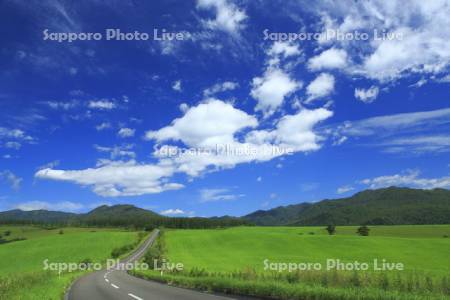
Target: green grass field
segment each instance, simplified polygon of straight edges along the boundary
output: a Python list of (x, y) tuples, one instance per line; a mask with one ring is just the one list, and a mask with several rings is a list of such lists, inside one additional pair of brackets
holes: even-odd
[[(258, 294), (265, 287), (250, 287), (257, 283), (251, 280), (242, 288), (245, 278), (254, 279), (260, 282), (266, 280), (266, 286), (272, 286), (274, 290), (280, 290), (276, 296), (285, 299), (354, 299), (367, 294), (375, 295), (373, 299), (409, 299), (414, 296), (418, 299), (447, 298), (448, 275), (450, 274), (450, 237), (450, 225), (426, 226), (371, 226), (370, 236), (364, 237), (356, 235), (356, 227), (337, 227), (337, 235), (329, 236), (323, 227), (241, 227), (217, 230), (169, 230), (165, 232), (164, 239), (167, 259), (172, 262), (182, 262), (186, 270), (178, 274), (167, 274), (167, 280), (159, 277), (159, 280), (174, 282), (189, 287), (211, 288), (217, 290)], [(371, 267), (374, 259), (404, 263), (405, 271), (373, 271), (372, 266), (368, 271), (321, 271), (288, 273), (264, 270), (264, 259), (279, 263), (320, 262), (325, 269), (327, 259), (339, 259), (343, 262), (367, 262)], [(141, 272), (141, 276), (158, 279), (157, 275), (148, 272)], [(360, 299), (372, 299), (368, 295)], [(229, 287), (223, 283), (229, 281)], [(371, 287), (371, 291), (363, 290)], [(422, 289), (425, 294), (420, 294)]]
[(113, 248), (135, 243), (137, 239), (137, 232), (123, 231), (116, 229), (103, 229), (63, 228), (63, 234), (59, 234), (60, 229), (49, 230), (30, 226), (0, 226), (0, 235), (7, 231), (11, 231), (10, 235), (4, 238), (8, 240), (19, 238), (26, 238), (26, 240), (0, 244), (0, 299), (61, 299), (65, 289), (76, 276), (80, 275), (80, 273), (58, 275), (56, 271), (43, 271), (44, 262), (47, 258), (51, 262), (73, 262), (78, 263), (88, 259), (94, 263), (102, 262), (111, 257), (111, 252)]
[(404, 263), (406, 270), (418, 270), (444, 274), (450, 271), (450, 260), (447, 255), (450, 251), (450, 240), (442, 236), (446, 234), (450, 235), (450, 226), (384, 226), (377, 228), (373, 227), (369, 237), (363, 237), (355, 235), (356, 227), (337, 227), (337, 235), (329, 236), (323, 228), (263, 227), (241, 227), (222, 230), (182, 230), (168, 231), (166, 234), (167, 254), (171, 261), (184, 263), (187, 268), (203, 268), (213, 271), (237, 271), (247, 267), (251, 267), (261, 271), (264, 266), (263, 261), (267, 259), (280, 262), (324, 262), (329, 258), (336, 258), (349, 262), (356, 260), (362, 262), (372, 262), (375, 258)]

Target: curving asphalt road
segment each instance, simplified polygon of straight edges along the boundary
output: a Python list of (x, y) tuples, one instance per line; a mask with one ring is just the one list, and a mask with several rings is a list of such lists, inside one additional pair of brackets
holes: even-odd
[[(125, 270), (104, 270), (91, 273), (78, 279), (71, 287), (65, 297), (66, 300), (117, 300), (121, 299), (136, 300), (172, 300), (176, 299), (197, 300), (210, 300), (251, 299), (247, 298), (228, 296), (223, 296), (208, 294), (197, 291), (174, 287), (163, 284), (145, 280), (131, 276)], [(160, 230), (155, 230), (147, 240), (132, 254), (120, 262), (127, 263), (132, 263), (140, 259), (158, 236)]]

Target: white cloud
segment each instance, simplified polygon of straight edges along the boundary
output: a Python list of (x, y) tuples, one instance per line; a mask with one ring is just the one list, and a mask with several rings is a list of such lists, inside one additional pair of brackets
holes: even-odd
[(235, 200), (244, 196), (243, 194), (235, 194), (231, 193), (229, 189), (225, 189), (223, 188), (221, 189), (202, 189), (198, 192), (200, 192), (200, 203), (212, 202), (223, 201), (230, 201)]
[(407, 135), (409, 136), (391, 139), (380, 144), (379, 146), (388, 147), (383, 151), (391, 153), (406, 152), (413, 154), (420, 154), (434, 152), (432, 153), (446, 152), (450, 151), (450, 135)]
[(295, 91), (301, 88), (302, 83), (291, 79), (288, 73), (277, 67), (269, 67), (264, 74), (263, 77), (257, 77), (253, 78), (252, 85), (251, 96), (258, 101), (255, 110), (261, 111), (267, 115), (271, 114), (283, 104), (284, 99)]
[(307, 102), (310, 102), (316, 99), (325, 97), (331, 94), (334, 90), (335, 80), (333, 75), (326, 73), (322, 73), (316, 77), (306, 88), (306, 92), (308, 96)]
[(255, 109), (257, 111), (262, 111), (265, 117), (268, 117), (281, 107), (286, 97), (287, 97), (303, 86), (303, 82), (292, 79), (288, 71), (292, 66), (286, 63), (287, 58), (297, 56), (301, 53), (297, 45), (284, 42), (274, 42), (271, 47), (267, 49), (266, 54), (267, 54), (266, 69), (263, 76), (253, 78), (252, 83), (252, 89), (250, 94), (257, 102)]
[(297, 44), (293, 43), (283, 42), (279, 41), (275, 41), (269, 51), (268, 50), (268, 55), (273, 57), (282, 56), (283, 58), (287, 58), (287, 57), (300, 55), (301, 53), (300, 49), (299, 49)]
[(338, 194), (343, 194), (351, 191), (354, 190), (354, 187), (347, 185), (348, 186), (343, 186), (338, 188), (336, 192)]
[(187, 145), (193, 147), (202, 147), (213, 146), (220, 144), (232, 143), (234, 140), (233, 135), (237, 132), (248, 127), (254, 127), (258, 125), (257, 119), (240, 110), (234, 108), (232, 105), (216, 99), (209, 99), (208, 101), (197, 106), (189, 108), (183, 117), (174, 120), (171, 125), (156, 131), (149, 131), (145, 134), (147, 139), (154, 139), (159, 142), (170, 140), (181, 140)]
[(444, 77), (437, 79), (438, 82), (443, 83), (450, 83), (450, 74), (446, 75)]
[(204, 97), (209, 97), (218, 93), (221, 92), (232, 90), (236, 89), (239, 85), (238, 83), (229, 81), (224, 81), (226, 82), (220, 83), (214, 84), (214, 85), (204, 90), (203, 93)]
[(182, 90), (181, 84), (181, 80), (178, 80), (174, 82), (172, 86), (172, 89), (176, 91), (181, 92)]
[(402, 77), (408, 76), (413, 73), (431, 76), (446, 72), (450, 64), (450, 32), (441, 28), (450, 28), (450, 7), (447, 1), (425, 1), (415, 0), (408, 2), (408, 6), (404, 6), (404, 1), (398, 0), (387, 1), (323, 1), (312, 4), (313, 9), (322, 19), (323, 31), (332, 30), (344, 33), (357, 31), (373, 33), (377, 29), (379, 37), (383, 31), (400, 38), (376, 40), (371, 37), (371, 41), (341, 40), (334, 39), (327, 41), (322, 41), (322, 44), (333, 44), (344, 48), (355, 55), (360, 63), (352, 67), (349, 72), (362, 75), (382, 81), (395, 80)]
[(106, 110), (110, 110), (115, 108), (116, 106), (114, 102), (107, 100), (93, 100), (88, 103), (88, 107), (92, 109)]
[(23, 130), (19, 129), (13, 129), (2, 127), (0, 127), (0, 139), (13, 139), (27, 141), (32, 141), (33, 139), (32, 137), (26, 134)]
[(385, 134), (392, 133), (399, 133), (399, 131), (412, 130), (418, 131), (416, 130), (433, 127), (447, 124), (450, 117), (450, 108), (438, 109), (440, 110), (418, 112), (394, 114), (369, 118), (357, 121), (347, 122), (342, 125), (339, 129), (344, 135), (359, 136), (369, 136), (382, 132)]
[(9, 141), (11, 142), (6, 142), (4, 145), (5, 148), (16, 149), (16, 150), (20, 149), (22, 145), (21, 144), (21, 143), (13, 141)]
[(56, 110), (58, 109), (65, 110), (69, 110), (74, 108), (78, 106), (79, 104), (80, 103), (76, 100), (72, 100), (72, 101), (63, 102), (53, 101), (47, 101), (46, 104), (51, 108)]
[(133, 137), (135, 134), (135, 129), (127, 128), (121, 128), (118, 132), (118, 136), (122, 138)]
[(191, 217), (194, 216), (195, 213), (192, 211), (186, 211), (176, 208), (178, 209), (168, 209), (160, 212), (160, 214), (168, 216), (187, 216)]
[(100, 124), (95, 127), (97, 131), (101, 131), (103, 130), (112, 128), (112, 127), (111, 123), (107, 122), (104, 122)]
[[(188, 151), (182, 152), (171, 159), (172, 163), (178, 166), (178, 170), (193, 176), (197, 176), (209, 168), (216, 170), (222, 168), (232, 168), (237, 164), (255, 161), (268, 161), (276, 157), (282, 156), (288, 153), (314, 151), (319, 149), (321, 138), (313, 132), (313, 127), (318, 123), (330, 117), (333, 113), (325, 109), (309, 110), (303, 110), (295, 115), (285, 116), (277, 122), (275, 130), (253, 130), (247, 133), (244, 143), (236, 140), (235, 134), (248, 127), (255, 127), (257, 122), (254, 118), (224, 103), (210, 107), (211, 103), (202, 104), (189, 110), (183, 118), (174, 120), (171, 126), (165, 127), (158, 131), (147, 132), (147, 138), (162, 142), (168, 140), (180, 140), (188, 146), (201, 150), (192, 152)], [(177, 147), (164, 145), (161, 150), (170, 148), (176, 151), (181, 149)], [(215, 126), (204, 126), (212, 121)], [(157, 151), (156, 156), (160, 157)], [(209, 114), (204, 113), (209, 110)]]
[(181, 103), (179, 106), (180, 111), (184, 113), (189, 109), (189, 108), (188, 104), (184, 103)]
[(341, 69), (347, 67), (348, 61), (348, 56), (346, 51), (342, 49), (331, 48), (324, 51), (318, 55), (309, 59), (308, 64), (308, 68), (313, 71), (321, 70), (326, 69)]
[(175, 170), (173, 166), (162, 163), (158, 164), (138, 164), (133, 160), (126, 162), (119, 161), (113, 162), (109, 162), (97, 168), (90, 168), (83, 170), (66, 170), (44, 169), (36, 172), (35, 177), (42, 179), (46, 179), (75, 182), (75, 183), (86, 186), (92, 186), (93, 191), (97, 194), (105, 197), (132, 196), (147, 194), (159, 193), (163, 191), (172, 190), (183, 188), (182, 184), (167, 182), (166, 179), (174, 174)]
[[(230, 104), (217, 99), (210, 99), (187, 110), (183, 117), (173, 120), (170, 125), (155, 131), (149, 131), (145, 134), (147, 139), (156, 141), (160, 148), (153, 153), (153, 158), (159, 161), (154, 164), (139, 164), (133, 160), (128, 162), (101, 160), (96, 167), (83, 170), (59, 170), (47, 169), (39, 171), (34, 175), (38, 178), (69, 181), (88, 186), (92, 186), (94, 192), (103, 196), (127, 196), (157, 193), (167, 190), (178, 189), (184, 186), (177, 183), (169, 183), (171, 177), (177, 173), (183, 173), (193, 177), (198, 176), (204, 173), (232, 167), (242, 163), (269, 161), (273, 158), (296, 152), (305, 152), (318, 150), (321, 146), (322, 137), (313, 131), (315, 125), (332, 116), (332, 112), (323, 108), (312, 110), (304, 109), (293, 115), (287, 115), (277, 121), (274, 128), (263, 130), (254, 130), (258, 125), (257, 119), (243, 111), (235, 108)], [(174, 150), (176, 154), (168, 156), (162, 153), (167, 150)], [(161, 143), (170, 141), (175, 142), (177, 146)], [(184, 147), (179, 142), (183, 143)]]
[(79, 211), (84, 208), (84, 205), (78, 203), (67, 201), (52, 203), (40, 201), (31, 201), (22, 203), (16, 205), (16, 208), (24, 211), (41, 210), (60, 211), (75, 212)]
[(233, 34), (237, 34), (244, 26), (243, 22), (247, 17), (245, 11), (239, 8), (228, 0), (197, 0), (197, 8), (202, 9), (215, 10), (215, 19), (210, 19), (203, 22), (209, 28), (216, 29), (216, 28)]
[(373, 189), (384, 187), (395, 186), (400, 186), (413, 187), (425, 189), (444, 188), (450, 188), (450, 177), (430, 178), (423, 178), (419, 177), (420, 173), (418, 170), (408, 170), (402, 174), (398, 174), (382, 176), (362, 180), (361, 183), (368, 186)]
[(60, 164), (60, 161), (59, 160), (55, 160), (53, 161), (52, 161), (43, 165), (38, 167), (37, 169), (39, 170), (49, 168), (54, 168)]
[(352, 138), (367, 146), (382, 147), (384, 152), (391, 153), (396, 153), (421, 154), (429, 152), (447, 152), (449, 148), (450, 138), (448, 135), (435, 133), (438, 132), (448, 132), (450, 129), (450, 124), (448, 121), (450, 117), (450, 108), (440, 109), (439, 110), (407, 113), (380, 116), (354, 121), (350, 121), (344, 122), (329, 130), (334, 140), (333, 144), (338, 145)]
[(370, 103), (374, 101), (378, 96), (379, 92), (379, 88), (377, 86), (373, 86), (368, 89), (362, 89), (356, 88), (354, 92), (354, 94), (355, 98), (365, 103)]
[(15, 175), (15, 174), (8, 170), (2, 170), (4, 171), (0, 171), (0, 182), (5, 182), (10, 185), (11, 188), (15, 190), (19, 190), (20, 188), (21, 183), (23, 179)]
[(135, 152), (130, 150), (133, 149), (134, 145), (130, 144), (129, 144), (124, 145), (111, 147), (103, 147), (98, 145), (94, 145), (94, 147), (97, 151), (101, 152), (105, 152), (110, 154), (111, 159), (115, 159), (120, 157), (124, 157), (135, 158), (136, 156)]

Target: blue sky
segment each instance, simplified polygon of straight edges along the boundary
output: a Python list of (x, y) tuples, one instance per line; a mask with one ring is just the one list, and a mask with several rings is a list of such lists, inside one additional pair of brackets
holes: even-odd
[[(171, 216), (241, 215), (257, 210), (295, 203), (348, 196), (360, 190), (394, 185), (429, 189), (450, 187), (449, 162), (450, 130), (450, 36), (449, 1), (413, 1), (407, 8), (399, 1), (319, 1), (314, 4), (304, 1), (242, 1), (220, 0), (176, 1), (55, 1), (11, 1), (0, 3), (0, 209), (44, 209), (85, 212), (101, 204), (129, 203)], [(149, 40), (106, 40), (106, 29), (149, 34)], [(154, 40), (154, 29), (179, 34), (180, 40)], [(100, 33), (99, 40), (79, 40), (80, 33)], [(54, 40), (60, 33), (72, 33), (78, 40)], [(392, 34), (391, 38), (375, 39), (374, 31)], [(344, 38), (332, 37), (333, 33), (348, 33)], [(355, 38), (361, 33), (368, 34), (366, 39)], [(53, 35), (45, 40), (44, 30)]]

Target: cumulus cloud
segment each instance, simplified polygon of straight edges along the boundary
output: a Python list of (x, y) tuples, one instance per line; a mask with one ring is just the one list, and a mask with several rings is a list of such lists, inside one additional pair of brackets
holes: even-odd
[(243, 22), (247, 17), (245, 10), (239, 8), (228, 0), (197, 0), (197, 9), (201, 9), (210, 10), (214, 11), (215, 15), (215, 19), (209, 19), (204, 21), (204, 25), (209, 28), (214, 29), (218, 29), (233, 34), (238, 34), (239, 32), (244, 26)]
[(82, 170), (62, 170), (48, 169), (39, 170), (34, 176), (38, 178), (74, 182), (81, 185), (90, 186), (96, 194), (107, 197), (128, 196), (133, 196), (147, 194), (159, 193), (163, 191), (172, 190), (183, 188), (183, 184), (167, 182), (166, 179), (174, 174), (175, 170), (173, 166), (162, 163), (156, 164), (139, 164), (133, 160), (126, 162), (121, 161), (109, 162), (97, 168), (90, 168)]
[(441, 29), (450, 27), (450, 7), (446, 1), (424, 1), (416, 0), (410, 1), (406, 7), (402, 0), (392, 1), (323, 1), (314, 4), (312, 9), (322, 18), (323, 32), (332, 30), (344, 33), (357, 31), (373, 33), (376, 29), (379, 37), (381, 32), (386, 32), (395, 37), (375, 40), (372, 35), (370, 43), (353, 40), (339, 40), (335, 38), (320, 41), (324, 44), (332, 44), (338, 47), (342, 47), (348, 52), (358, 56), (359, 63), (347, 70), (351, 73), (382, 81), (396, 80), (414, 73), (430, 77), (446, 72), (450, 64), (450, 32)]
[(307, 86), (306, 91), (308, 97), (306, 102), (310, 102), (317, 99), (325, 97), (329, 95), (334, 91), (335, 81), (334, 76), (330, 74), (326, 73), (322, 73), (319, 75)]
[(204, 97), (209, 97), (221, 92), (232, 90), (236, 89), (239, 85), (238, 83), (229, 81), (224, 81), (226, 82), (220, 83), (214, 84), (214, 85), (204, 90), (203, 93)]
[(302, 84), (290, 78), (289, 74), (279, 68), (273, 67), (269, 67), (262, 77), (257, 77), (253, 79), (252, 84), (251, 96), (257, 100), (258, 102), (255, 109), (263, 112), (268, 115), (272, 114), (275, 110), (281, 106), (286, 96), (288, 96), (298, 89), (301, 88)]
[(135, 129), (129, 128), (121, 128), (118, 132), (118, 136), (122, 138), (133, 137), (135, 134)]
[(347, 67), (348, 61), (348, 56), (346, 51), (342, 49), (331, 48), (324, 51), (318, 55), (311, 58), (308, 62), (308, 69), (315, 71), (326, 69), (341, 69)]
[(365, 103), (370, 103), (374, 101), (378, 96), (379, 92), (379, 88), (377, 86), (373, 86), (368, 89), (362, 89), (356, 88), (354, 92), (354, 94), (355, 98)]
[(264, 116), (268, 117), (281, 107), (286, 97), (287, 97), (303, 86), (302, 82), (292, 79), (288, 70), (290, 69), (288, 64), (286, 64), (287, 58), (298, 56), (301, 52), (297, 45), (286, 42), (277, 42), (279, 41), (273, 43), (271, 47), (266, 50), (267, 57), (266, 68), (262, 76), (253, 78), (252, 83), (252, 89), (250, 95), (258, 102), (254, 110), (263, 112)]
[(147, 139), (154, 139), (159, 142), (169, 140), (182, 141), (187, 145), (193, 147), (203, 147), (214, 146), (218, 144), (224, 144), (233, 142), (233, 135), (238, 131), (244, 128), (257, 126), (258, 122), (255, 117), (249, 115), (241, 110), (235, 109), (232, 105), (216, 99), (210, 99), (206, 102), (198, 105), (189, 109), (182, 118), (175, 119), (171, 125), (156, 131), (149, 131), (145, 134)]
[(270, 49), (268, 51), (268, 55), (274, 57), (282, 56), (283, 58), (287, 58), (292, 56), (296, 56), (301, 54), (301, 50), (299, 49), (297, 44), (293, 43), (284, 42), (280, 41), (275, 41), (277, 42), (274, 42)]
[[(230, 104), (217, 99), (210, 99), (188, 109), (183, 116), (172, 121), (170, 125), (154, 131), (148, 131), (145, 136), (149, 140), (154, 140), (159, 147), (153, 152), (153, 157), (158, 162), (151, 164), (139, 164), (133, 160), (127, 162), (102, 160), (96, 167), (83, 170), (61, 170), (45, 169), (39, 171), (34, 175), (38, 178), (69, 181), (82, 185), (91, 186), (94, 192), (103, 196), (127, 196), (157, 193), (167, 190), (183, 188), (182, 184), (169, 182), (174, 175), (178, 173), (186, 174), (191, 177), (196, 177), (205, 173), (225, 168), (230, 168), (242, 163), (269, 161), (274, 158), (297, 152), (306, 152), (318, 150), (321, 146), (322, 137), (314, 132), (314, 127), (320, 122), (332, 116), (332, 112), (323, 108), (312, 110), (304, 109), (293, 115), (287, 115), (278, 120), (273, 129), (257, 130), (258, 122), (256, 118), (241, 110), (235, 108)], [(222, 199), (230, 196), (223, 194), (210, 194), (211, 197), (218, 197)], [(173, 155), (163, 154), (174, 151)], [(170, 141), (176, 144), (171, 146)]]
[(168, 216), (194, 216), (195, 212), (191, 211), (186, 211), (176, 208), (178, 209), (169, 209), (161, 211), (160, 214)]

